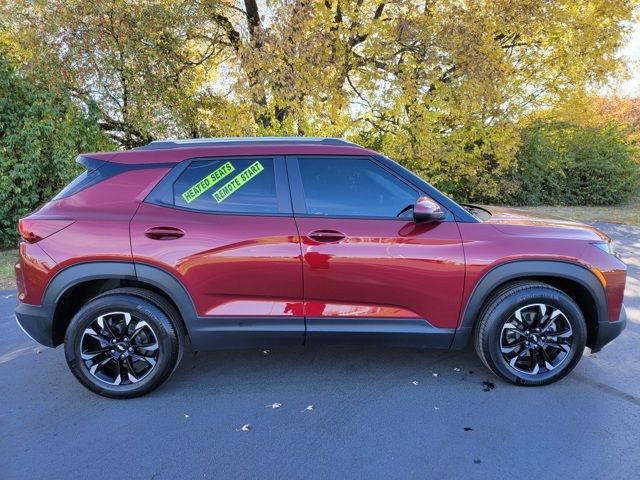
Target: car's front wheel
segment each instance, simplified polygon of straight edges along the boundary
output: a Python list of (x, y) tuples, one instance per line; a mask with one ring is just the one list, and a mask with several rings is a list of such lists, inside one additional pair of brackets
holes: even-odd
[(114, 398), (130, 398), (145, 394), (155, 389), (166, 380), (176, 367), (182, 353), (184, 333), (180, 319), (174, 308), (162, 297), (146, 290), (134, 288), (120, 288), (97, 296), (82, 307), (72, 319), (65, 335), (65, 356), (70, 369), (79, 381), (90, 390), (101, 395)]
[(587, 329), (583, 314), (577, 304), (565, 293), (549, 285), (539, 282), (528, 281), (514, 283), (501, 288), (491, 296), (481, 313), (480, 318), (475, 330), (475, 348), (481, 360), (495, 374), (514, 384), (535, 386), (553, 383), (568, 374), (578, 363), (584, 350), (587, 334)]

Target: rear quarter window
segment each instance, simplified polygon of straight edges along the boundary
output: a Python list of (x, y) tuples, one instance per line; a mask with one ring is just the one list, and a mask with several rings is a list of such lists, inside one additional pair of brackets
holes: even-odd
[(105, 172), (103, 167), (109, 162), (98, 160), (88, 157), (81, 156), (75, 161), (86, 168), (81, 173), (58, 193), (54, 196), (52, 200), (59, 200), (73, 195), (87, 188), (100, 182), (109, 176), (113, 172)]

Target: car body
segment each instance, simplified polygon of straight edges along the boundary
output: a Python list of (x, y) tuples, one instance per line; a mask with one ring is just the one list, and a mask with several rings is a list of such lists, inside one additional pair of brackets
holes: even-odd
[[(622, 332), (626, 321), (623, 300), (627, 267), (613, 254), (610, 239), (593, 227), (567, 220), (544, 218), (532, 213), (504, 208), (459, 205), (410, 171), (380, 154), (336, 138), (293, 138), (219, 139), (156, 142), (131, 151), (85, 154), (78, 159), (88, 170), (40, 209), (20, 221), (20, 260), (15, 267), (20, 301), (15, 314), (21, 327), (40, 344), (53, 347), (63, 343), (75, 316), (96, 297), (125, 287), (149, 292), (151, 305), (166, 301), (175, 314), (169, 323), (177, 324), (195, 350), (314, 344), (369, 343), (459, 349), (468, 345), (488, 304), (500, 289), (529, 281), (528, 288), (547, 288), (545, 295), (559, 292), (578, 308), (582, 319), (567, 321), (584, 325), (583, 346), (598, 350)], [(553, 300), (520, 313), (550, 321), (543, 313)], [(539, 341), (527, 333), (527, 344)]]

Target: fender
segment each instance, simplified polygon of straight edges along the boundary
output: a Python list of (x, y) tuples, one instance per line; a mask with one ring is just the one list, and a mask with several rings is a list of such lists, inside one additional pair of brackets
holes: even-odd
[(111, 261), (94, 261), (75, 264), (65, 268), (56, 274), (49, 282), (46, 287), (41, 303), (42, 307), (54, 311), (57, 304), (62, 295), (74, 286), (86, 281), (106, 279), (121, 279), (136, 280), (135, 268), (133, 262)]
[(507, 282), (529, 277), (554, 277), (572, 280), (584, 287), (590, 294), (596, 306), (598, 323), (607, 322), (607, 301), (604, 289), (597, 277), (587, 268), (575, 263), (556, 260), (516, 260), (493, 267), (478, 281), (473, 290), (465, 307), (462, 318), (451, 345), (451, 349), (463, 349), (467, 344), (484, 303), (497, 286)]
[(90, 280), (118, 279), (142, 281), (156, 287), (167, 294), (173, 301), (177, 307), (187, 327), (197, 317), (195, 307), (191, 298), (182, 284), (171, 274), (157, 267), (139, 263), (120, 261), (94, 261), (69, 266), (58, 273), (49, 283), (46, 288), (41, 307), (53, 313), (59, 300), (65, 292), (74, 286)]
[(190, 324), (197, 319), (197, 315), (195, 305), (192, 299), (186, 289), (178, 279), (170, 273), (160, 268), (153, 266), (136, 262), (135, 267), (137, 279), (140, 281), (151, 284), (167, 294), (173, 301), (182, 317), (188, 332), (191, 331)]

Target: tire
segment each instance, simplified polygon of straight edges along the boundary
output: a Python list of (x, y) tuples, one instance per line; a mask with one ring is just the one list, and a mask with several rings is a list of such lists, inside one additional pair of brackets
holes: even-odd
[(474, 332), (474, 346), (479, 357), (486, 367), (496, 375), (516, 385), (539, 386), (550, 384), (559, 380), (571, 372), (580, 360), (586, 344), (587, 330), (585, 319), (578, 305), (565, 293), (547, 284), (534, 281), (513, 282), (500, 288), (490, 296), (482, 310)]
[(132, 398), (147, 394), (161, 385), (177, 367), (184, 349), (185, 332), (181, 319), (172, 305), (159, 295), (139, 288), (118, 288), (104, 293), (87, 302), (76, 314), (71, 321), (65, 335), (65, 354), (68, 366), (80, 383), (93, 392), (111, 398)]

